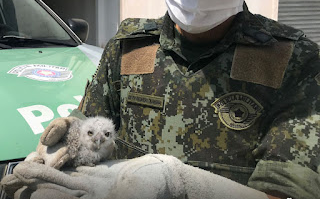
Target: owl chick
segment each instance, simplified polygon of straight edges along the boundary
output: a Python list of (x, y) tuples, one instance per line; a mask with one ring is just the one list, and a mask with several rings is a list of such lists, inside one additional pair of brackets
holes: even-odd
[(103, 160), (110, 158), (116, 145), (115, 143), (116, 135), (115, 130), (115, 126), (111, 120), (107, 118), (96, 116), (98, 117), (92, 117), (85, 120), (78, 120), (72, 123), (67, 134), (65, 138), (65, 143), (68, 148), (68, 153), (71, 159), (66, 163), (69, 165), (75, 167), (82, 165), (93, 166), (97, 163)]
[[(76, 167), (82, 165), (93, 166), (100, 161), (107, 159), (111, 156), (116, 146), (115, 141), (116, 138), (115, 127), (111, 119), (98, 116), (97, 117), (93, 117), (82, 120), (74, 117), (70, 118), (70, 129), (63, 136), (60, 141), (52, 146), (43, 145), (41, 141), (39, 143), (35, 152), (30, 153), (26, 158), (25, 161), (31, 161), (46, 165), (58, 169), (65, 165)], [(59, 124), (63, 119), (63, 118), (55, 123)]]

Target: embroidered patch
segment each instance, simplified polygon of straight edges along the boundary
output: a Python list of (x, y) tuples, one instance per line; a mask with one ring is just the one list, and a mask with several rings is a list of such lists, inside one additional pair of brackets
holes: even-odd
[(128, 103), (140, 104), (143, 105), (158, 108), (163, 108), (164, 100), (164, 98), (162, 97), (155, 96), (142, 94), (138, 93), (134, 93), (130, 92), (128, 93), (128, 97), (127, 99)]
[(244, 130), (248, 128), (253, 125), (256, 119), (260, 116), (263, 109), (262, 105), (256, 100), (252, 96), (242, 93), (238, 92), (234, 92), (225, 95), (220, 98), (216, 100), (210, 105), (215, 108), (215, 112), (219, 115), (221, 122), (227, 127), (234, 130)]

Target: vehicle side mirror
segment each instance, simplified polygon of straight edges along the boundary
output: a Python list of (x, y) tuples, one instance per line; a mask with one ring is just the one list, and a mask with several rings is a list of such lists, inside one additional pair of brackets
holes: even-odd
[(89, 32), (89, 26), (88, 22), (82, 19), (72, 18), (70, 19), (68, 19), (68, 24), (72, 31), (84, 42), (87, 40)]

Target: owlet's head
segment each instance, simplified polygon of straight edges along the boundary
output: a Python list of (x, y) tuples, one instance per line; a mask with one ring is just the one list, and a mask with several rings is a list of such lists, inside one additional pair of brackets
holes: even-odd
[(113, 150), (115, 143), (116, 136), (115, 133), (115, 126), (111, 120), (107, 118), (101, 117), (97, 116), (99, 117), (92, 117), (87, 119), (82, 122), (80, 129), (80, 138), (81, 144), (85, 146), (87, 148), (93, 151)]

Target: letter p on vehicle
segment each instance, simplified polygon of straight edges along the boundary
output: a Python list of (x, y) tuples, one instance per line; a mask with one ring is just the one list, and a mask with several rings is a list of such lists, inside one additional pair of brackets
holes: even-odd
[[(34, 134), (39, 134), (43, 132), (44, 130), (42, 123), (45, 122), (52, 120), (54, 118), (54, 114), (52, 110), (45, 106), (41, 105), (32, 105), (34, 106), (25, 107), (17, 109), (19, 112), (24, 118), (32, 130)], [(33, 113), (37, 111), (41, 113), (41, 115), (37, 116)]]

